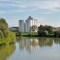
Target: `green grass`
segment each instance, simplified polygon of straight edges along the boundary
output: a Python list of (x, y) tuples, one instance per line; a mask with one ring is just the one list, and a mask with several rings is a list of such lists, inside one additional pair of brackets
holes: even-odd
[(23, 32), (20, 34), (25, 35), (29, 35), (29, 32)]
[(25, 35), (38, 35), (38, 33), (36, 32), (23, 32), (20, 34)]
[(10, 38), (0, 38), (0, 45), (9, 45), (10, 43), (14, 43), (15, 41), (16, 40), (12, 41), (14, 40), (10, 40)]

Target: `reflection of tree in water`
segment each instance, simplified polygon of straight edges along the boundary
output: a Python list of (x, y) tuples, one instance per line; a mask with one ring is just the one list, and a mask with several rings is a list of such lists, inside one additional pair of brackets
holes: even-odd
[(60, 44), (60, 39), (54, 38), (56, 39), (52, 38), (44, 38), (46, 37), (42, 38), (43, 37), (39, 38), (30, 38), (26, 37), (28, 38), (19, 38), (18, 42), (19, 44), (19, 48), (23, 50), (25, 49), (29, 51), (30, 52), (37, 50), (39, 47), (39, 46), (42, 47), (46, 46), (45, 47), (47, 46), (50, 47), (53, 45), (53, 40), (54, 42), (54, 43), (59, 44)]
[(26, 48), (27, 48), (28, 51), (31, 52), (38, 50), (39, 47), (39, 43), (37, 38), (30, 38), (29, 41), (29, 43)]
[(39, 45), (38, 39), (37, 38), (33, 38), (32, 40), (31, 38), (31, 45), (35, 46), (38, 45)]
[(44, 46), (52, 46), (53, 44), (53, 39), (51, 38), (38, 38), (39, 42), (39, 46), (43, 47)]
[(11, 54), (12, 56), (13, 51), (14, 53), (15, 48), (16, 48), (14, 44), (10, 44), (12, 45), (4, 46), (0, 46), (0, 59), (3, 60), (7, 60), (7, 59)]
[(54, 43), (59, 44), (60, 46), (60, 38), (54, 38)]
[(16, 37), (16, 41), (19, 42), (21, 39), (22, 41), (22, 37)]

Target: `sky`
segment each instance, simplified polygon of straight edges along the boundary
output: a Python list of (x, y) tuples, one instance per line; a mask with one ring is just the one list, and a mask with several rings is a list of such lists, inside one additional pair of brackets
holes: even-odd
[(0, 18), (4, 18), (8, 23), (9, 27), (18, 26), (19, 26), (19, 20), (22, 20), (20, 19), (25, 20), (30, 16), (31, 16), (39, 20), (41, 25), (50, 25), (56, 27), (60, 27), (60, 0), (0, 0)]

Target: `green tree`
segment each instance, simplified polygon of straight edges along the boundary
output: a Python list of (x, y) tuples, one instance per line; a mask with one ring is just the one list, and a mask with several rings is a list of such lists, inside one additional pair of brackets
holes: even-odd
[(46, 29), (49, 33), (53, 33), (53, 27), (51, 26), (46, 25), (45, 27), (44, 25), (45, 31)]
[(48, 31), (44, 30), (46, 31), (41, 31), (43, 30), (39, 31), (38, 30), (38, 35), (41, 36), (46, 37), (48, 35)]
[(10, 43), (13, 43), (16, 38), (14, 33), (11, 31), (7, 29), (8, 30), (4, 30), (3, 32), (4, 34), (4, 37), (8, 38), (10, 41)]
[(46, 26), (41, 25), (38, 27), (38, 31), (48, 31), (49, 34), (53, 33), (53, 27), (52, 26), (44, 25)]
[(38, 31), (44, 31), (45, 29), (43, 25), (41, 25), (38, 27)]
[(2, 44), (6, 45), (4, 44), (7, 44), (15, 42), (16, 36), (15, 38), (15, 34), (11, 31), (9, 30), (8, 25), (5, 19), (1, 18), (0, 19), (0, 46)]
[(0, 30), (2, 30), (2, 32), (9, 27), (8, 26), (8, 25), (5, 19), (1, 18), (0, 19)]
[(58, 31), (54, 31), (54, 37), (60, 37), (60, 30)]
[(31, 32), (34, 32), (38, 30), (38, 27), (35, 25), (33, 25), (30, 29)]
[(0, 31), (0, 38), (4, 38), (4, 36), (1, 30)]

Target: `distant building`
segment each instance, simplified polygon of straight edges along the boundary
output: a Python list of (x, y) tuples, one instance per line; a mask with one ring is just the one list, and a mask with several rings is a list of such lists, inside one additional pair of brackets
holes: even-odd
[[(40, 26), (40, 22), (36, 19), (32, 18), (34, 17), (29, 16), (25, 21), (23, 20), (19, 20), (19, 31), (24, 32), (30, 32), (30, 28), (34, 25), (38, 27)], [(37, 31), (38, 30), (34, 31), (37, 32)]]
[(19, 31), (24, 32), (24, 20), (19, 20)]
[(60, 31), (60, 27), (54, 27), (54, 29), (53, 27), (54, 31)]
[(14, 31), (18, 31), (19, 29), (19, 27), (10, 27), (10, 30)]

